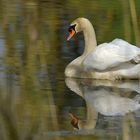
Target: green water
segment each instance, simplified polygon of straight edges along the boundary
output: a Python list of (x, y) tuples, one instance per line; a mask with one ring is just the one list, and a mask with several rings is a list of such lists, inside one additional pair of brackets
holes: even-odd
[[(117, 104), (118, 109), (108, 108), (107, 113), (101, 111), (102, 109), (96, 107), (96, 102), (102, 102), (102, 100), (95, 100), (95, 95), (100, 92), (101, 97), (105, 93), (112, 99), (129, 99), (135, 103), (139, 100), (139, 95), (140, 91), (139, 86), (139, 81), (130, 81), (116, 82), (80, 80), (70, 79), (65, 79), (64, 72), (65, 66), (71, 61), (80, 55), (83, 51), (84, 43), (82, 34), (76, 35), (69, 43), (66, 40), (68, 34), (67, 30), (71, 21), (78, 17), (87, 17), (93, 24), (96, 32), (98, 44), (105, 42), (108, 42), (116, 38), (121, 38), (126, 40), (135, 45), (140, 45), (139, 32), (140, 14), (140, 4), (139, 0), (116, 0), (112, 1), (108, 0), (67, 0), (63, 1), (57, 0), (0, 0), (0, 140), (75, 140), (79, 139), (96, 140), (138, 140), (140, 136), (139, 134), (140, 128), (140, 114), (139, 109), (136, 110), (132, 109), (127, 112), (123, 111), (123, 105)], [(73, 127), (70, 116), (67, 113), (72, 112), (78, 119), (78, 130)], [(113, 116), (109, 114), (111, 111), (115, 114)], [(124, 110), (128, 109), (129, 104), (126, 104), (126, 108)], [(120, 109), (123, 113), (116, 113)], [(112, 105), (112, 100), (111, 100), (108, 104)], [(106, 107), (106, 103), (102, 106)]]

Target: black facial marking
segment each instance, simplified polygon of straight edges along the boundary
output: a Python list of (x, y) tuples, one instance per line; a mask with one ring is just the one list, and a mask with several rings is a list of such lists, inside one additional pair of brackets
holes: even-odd
[(72, 121), (71, 124), (72, 124), (74, 128), (79, 129), (78, 125), (78, 121), (75, 125)]
[(76, 33), (75, 28), (76, 24), (73, 25), (68, 28), (69, 33), (70, 31), (71, 33), (73, 29)]

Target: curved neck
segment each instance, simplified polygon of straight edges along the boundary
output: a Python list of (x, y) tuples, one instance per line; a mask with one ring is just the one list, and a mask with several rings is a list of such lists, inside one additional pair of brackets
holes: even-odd
[(83, 25), (86, 27), (83, 29), (83, 31), (85, 42), (85, 47), (83, 55), (84, 55), (88, 54), (91, 50), (97, 46), (96, 37), (94, 29), (91, 23), (89, 21), (85, 23), (87, 25)]

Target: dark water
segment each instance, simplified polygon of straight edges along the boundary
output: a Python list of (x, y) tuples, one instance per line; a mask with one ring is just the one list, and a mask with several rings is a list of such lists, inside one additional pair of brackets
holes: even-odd
[[(64, 70), (66, 65), (81, 54), (84, 48), (83, 34), (76, 35), (69, 43), (66, 40), (68, 34), (67, 30), (71, 21), (78, 17), (86, 17), (93, 23), (97, 36), (98, 44), (111, 41), (115, 38), (121, 38), (126, 40), (133, 44), (140, 45), (139, 32), (140, 14), (140, 1), (131, 0), (127, 1), (121, 0), (108, 1), (104, 0), (85, 1), (81, 0), (68, 0), (64, 1), (46, 0), (32, 0), (28, 1), (20, 0), (0, 0), (0, 140), (16, 140), (20, 139), (35, 140), (61, 140), (65, 139), (74, 140), (80, 139), (107, 140), (138, 140), (140, 128), (139, 95), (140, 92), (139, 81), (129, 81), (115, 82), (91, 80), (65, 79), (64, 74)], [(71, 124), (70, 112), (78, 121), (75, 125)]]

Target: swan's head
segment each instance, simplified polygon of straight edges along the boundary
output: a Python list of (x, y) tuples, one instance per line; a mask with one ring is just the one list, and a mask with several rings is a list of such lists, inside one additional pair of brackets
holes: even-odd
[(88, 19), (84, 18), (78, 18), (74, 20), (70, 25), (68, 29), (69, 33), (69, 35), (67, 39), (68, 41), (77, 33), (83, 31), (86, 26), (87, 23), (90, 23)]

